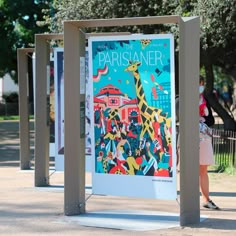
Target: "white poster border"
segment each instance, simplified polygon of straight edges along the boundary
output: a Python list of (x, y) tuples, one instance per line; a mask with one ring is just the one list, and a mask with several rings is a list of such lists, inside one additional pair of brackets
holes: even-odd
[[(101, 194), (119, 196), (149, 198), (153, 199), (176, 200), (177, 196), (176, 165), (175, 167), (176, 159), (176, 141), (175, 118), (175, 83), (174, 60), (174, 39), (172, 34), (159, 34), (157, 35), (142, 35), (108, 36), (104, 36), (103, 38), (94, 36), (89, 37), (89, 71), (93, 72), (92, 47), (92, 43), (98, 41), (109, 41), (130, 40), (153, 39), (170, 39), (170, 64), (171, 72), (170, 70), (171, 94), (171, 109), (172, 115), (171, 119), (172, 123), (172, 161), (173, 165), (172, 169), (173, 177), (144, 176), (134, 176), (111, 174), (95, 173), (95, 152), (94, 148), (92, 148), (91, 152), (92, 156), (92, 190), (93, 194)], [(92, 111), (94, 106), (93, 99), (93, 80), (92, 73), (89, 74), (89, 79), (92, 86), (91, 92), (91, 96), (90, 109)], [(90, 146), (95, 147), (94, 138), (94, 129), (92, 129), (91, 133), (92, 145)], [(94, 118), (95, 117), (91, 116), (91, 124), (94, 124)]]

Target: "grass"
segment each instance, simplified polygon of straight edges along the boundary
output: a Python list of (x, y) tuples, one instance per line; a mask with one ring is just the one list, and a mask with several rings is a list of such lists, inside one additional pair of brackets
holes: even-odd
[(19, 120), (19, 116), (0, 116), (0, 121), (9, 120)]
[(216, 164), (220, 165), (221, 166), (228, 167), (233, 165), (233, 157), (234, 159), (233, 153), (229, 153), (225, 152), (226, 153), (219, 153), (214, 155), (215, 160)]
[(236, 166), (233, 166), (233, 154), (225, 153), (219, 153), (219, 154), (214, 155), (216, 164), (213, 166), (209, 166), (209, 170), (214, 172), (221, 173), (226, 173), (230, 175), (236, 175)]
[[(0, 116), (0, 121), (8, 121), (6, 120), (14, 121), (15, 119), (15, 121), (18, 120), (19, 120), (19, 116), (17, 115), (14, 115), (10, 116)], [(31, 115), (30, 114), (29, 119), (34, 119), (34, 117), (35, 116)]]
[(236, 168), (234, 167), (226, 167), (224, 171), (226, 173), (230, 175), (236, 176)]

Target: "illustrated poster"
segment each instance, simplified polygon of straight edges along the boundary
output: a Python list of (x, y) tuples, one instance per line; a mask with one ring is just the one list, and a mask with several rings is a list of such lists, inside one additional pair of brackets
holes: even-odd
[(176, 185), (176, 176), (175, 127), (175, 112), (174, 99), (175, 95), (174, 66), (174, 47), (173, 36), (169, 34), (159, 35), (141, 35), (94, 37), (89, 38), (89, 73), (92, 86), (91, 93), (91, 109), (95, 113), (91, 118), (92, 128), (92, 145), (93, 175), (92, 179), (93, 193), (98, 194), (165, 199), (176, 199), (177, 194)]

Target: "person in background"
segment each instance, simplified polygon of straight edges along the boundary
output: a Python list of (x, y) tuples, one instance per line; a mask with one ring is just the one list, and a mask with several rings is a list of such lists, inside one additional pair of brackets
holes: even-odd
[[(199, 162), (199, 182), (202, 199), (203, 203), (202, 207), (210, 209), (217, 210), (221, 209), (210, 199), (209, 192), (209, 183), (208, 170), (208, 166), (214, 164), (214, 160), (212, 142), (212, 133), (210, 127), (214, 125), (214, 118), (212, 114), (210, 106), (205, 98), (203, 93), (205, 88), (204, 85), (204, 81), (203, 77), (200, 77), (199, 84), (199, 123), (200, 139)], [(179, 125), (179, 96), (177, 96), (175, 102), (176, 110), (176, 114), (177, 128)], [(177, 165), (179, 165), (180, 152), (179, 133), (178, 131), (176, 148), (177, 147), (176, 153), (177, 151)]]
[(199, 119), (200, 141), (200, 167), (199, 172), (200, 178), (199, 178), (201, 194), (202, 194), (203, 206), (205, 208), (213, 209), (215, 210), (219, 210), (219, 207), (210, 199), (209, 192), (209, 183), (208, 170), (208, 166), (214, 164), (214, 160), (212, 142), (212, 133), (210, 127), (214, 125), (214, 117), (213, 117), (211, 109), (207, 101), (204, 96), (204, 78), (200, 76), (199, 85)]

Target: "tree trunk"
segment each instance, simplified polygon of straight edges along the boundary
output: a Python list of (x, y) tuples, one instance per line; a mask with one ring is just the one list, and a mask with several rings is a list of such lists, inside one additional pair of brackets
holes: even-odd
[(218, 101), (216, 97), (213, 93), (214, 83), (214, 77), (212, 64), (208, 63), (207, 59), (205, 62), (206, 81), (206, 87), (205, 94), (204, 94), (210, 105), (213, 109), (219, 116), (223, 121), (224, 123), (224, 130), (231, 130), (235, 131), (236, 129), (236, 122), (233, 117), (230, 116), (228, 112), (224, 109)]
[(221, 105), (218, 101), (213, 93), (205, 93), (205, 96), (210, 105), (213, 109), (219, 116), (223, 121), (224, 123), (224, 130), (231, 130), (235, 131), (236, 129), (236, 122), (228, 113)]

